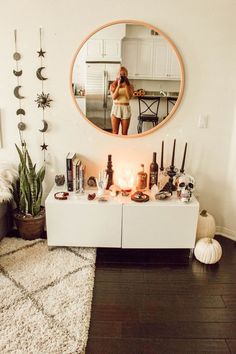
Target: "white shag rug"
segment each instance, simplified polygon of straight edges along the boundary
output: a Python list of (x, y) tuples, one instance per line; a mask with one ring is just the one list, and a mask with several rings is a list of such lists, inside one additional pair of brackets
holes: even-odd
[(49, 252), (46, 240), (27, 241), (15, 238), (4, 238), (0, 243), (0, 354), (10, 353), (19, 354), (60, 354), (85, 353), (89, 327), (95, 271), (96, 248), (52, 248)]

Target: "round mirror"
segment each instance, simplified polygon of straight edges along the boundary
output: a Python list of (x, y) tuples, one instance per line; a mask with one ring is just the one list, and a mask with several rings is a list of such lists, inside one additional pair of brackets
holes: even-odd
[(113, 135), (133, 137), (146, 134), (162, 126), (175, 112), (182, 98), (184, 83), (184, 72), (182, 59), (174, 44), (165, 34), (158, 29), (148, 24), (136, 21), (118, 21), (103, 26), (88, 36), (83, 42), (77, 51), (72, 64), (71, 77), (71, 89), (74, 100), (80, 112), (91, 124), (103, 131)]

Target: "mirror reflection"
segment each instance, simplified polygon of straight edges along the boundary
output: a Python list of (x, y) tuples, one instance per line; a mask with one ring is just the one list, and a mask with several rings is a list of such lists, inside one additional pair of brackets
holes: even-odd
[(90, 122), (99, 128), (113, 134), (131, 135), (144, 133), (164, 121), (176, 104), (180, 92), (181, 78), (181, 69), (176, 53), (170, 43), (156, 31), (141, 24), (125, 23), (120, 23), (108, 26), (98, 31), (87, 40), (79, 51), (75, 59), (72, 72), (72, 87), (77, 105)]

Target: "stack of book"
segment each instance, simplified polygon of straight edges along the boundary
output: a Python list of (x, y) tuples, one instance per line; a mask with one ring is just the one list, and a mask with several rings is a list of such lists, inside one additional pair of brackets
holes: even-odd
[(67, 190), (71, 192), (72, 191), (77, 191), (83, 189), (83, 188), (84, 180), (83, 182), (84, 177), (82, 172), (84, 171), (84, 167), (81, 162), (80, 158), (78, 157), (76, 153), (73, 153), (69, 152), (66, 157), (66, 166), (67, 186)]

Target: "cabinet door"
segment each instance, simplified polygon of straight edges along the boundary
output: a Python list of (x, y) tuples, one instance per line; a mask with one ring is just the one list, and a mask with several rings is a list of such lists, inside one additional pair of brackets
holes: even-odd
[(152, 78), (153, 74), (152, 72), (153, 64), (153, 41), (152, 39), (150, 40), (147, 39), (143, 40), (138, 40), (138, 45), (137, 66), (137, 71), (136, 75), (141, 78)]
[(90, 61), (99, 60), (103, 60), (103, 41), (100, 39), (92, 39), (87, 42), (87, 60), (92, 60)]
[(81, 200), (72, 200), (60, 201), (53, 199), (53, 195), (49, 195), (45, 203), (46, 209), (46, 216), (48, 243), (49, 246), (101, 247), (121, 247), (121, 229), (122, 205), (111, 201), (103, 204), (96, 201), (87, 201), (85, 196), (81, 196)]
[(138, 42), (136, 39), (133, 39), (129, 40), (123, 40), (122, 45), (122, 65), (124, 65), (128, 70), (129, 78), (137, 78), (137, 66), (138, 46)]
[(166, 41), (160, 38), (154, 41), (154, 45), (153, 66), (153, 78), (167, 80), (180, 80), (180, 68), (179, 64), (178, 59), (175, 52), (174, 51)]
[(96, 61), (120, 61), (121, 57), (121, 47), (120, 49), (121, 44), (120, 40), (112, 39), (92, 39), (87, 42), (87, 60)]
[(173, 49), (169, 47), (168, 50), (168, 73), (167, 73), (169, 78), (173, 79), (180, 80), (180, 67), (177, 56), (176, 55)]
[(143, 203), (128, 203), (123, 205), (123, 219), (122, 248), (193, 248), (195, 244), (196, 232), (199, 208), (198, 202), (194, 199), (188, 204), (184, 204), (177, 199), (176, 200), (162, 201), (151, 201), (145, 204)]
[(121, 57), (121, 41), (119, 40), (111, 39), (107, 39), (103, 41), (103, 56), (104, 60), (120, 61)]
[(153, 78), (160, 79), (167, 79), (168, 77), (168, 45), (165, 40), (159, 39), (158, 40), (154, 40), (153, 44), (154, 46), (153, 65)]
[(76, 101), (79, 107), (84, 114), (85, 116), (86, 114), (86, 104), (85, 97), (78, 97), (77, 96)]

